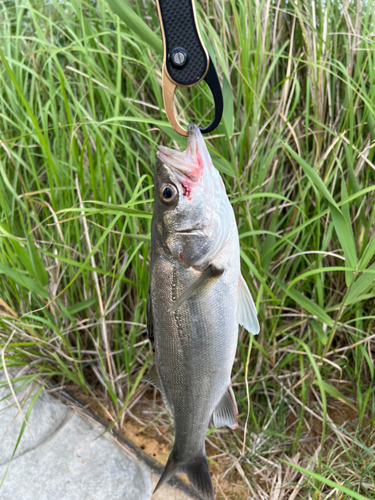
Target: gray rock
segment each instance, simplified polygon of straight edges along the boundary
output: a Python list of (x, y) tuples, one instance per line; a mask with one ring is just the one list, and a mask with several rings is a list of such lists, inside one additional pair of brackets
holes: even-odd
[[(12, 460), (10, 461), (15, 448), (23, 421), (5, 378), (4, 373), (0, 371), (0, 484), (5, 476), (0, 492), (0, 500), (150, 500), (152, 490), (159, 478), (153, 474), (115, 442), (100, 424), (82, 416), (43, 390), (35, 400), (28, 419), (28, 424)], [(22, 410), (25, 415), (34, 396), (40, 387), (37, 383), (16, 382), (13, 386)], [(153, 500), (193, 500), (187, 494), (166, 484), (154, 495)], [(10, 376), (16, 377), (16, 372), (12, 369)]]
[[(71, 413), (68, 407), (46, 393), (43, 390), (38, 397), (37, 401), (32, 410), (29, 418), (28, 425), (25, 429), (15, 455), (17, 457), (31, 450), (42, 443), (52, 435), (63, 423)], [(3, 372), (0, 372), (0, 466), (8, 463), (12, 456), (23, 422), (23, 420), (16, 405)], [(28, 384), (22, 388), (25, 381), (15, 383), (14, 389), (18, 400), (24, 414), (26, 414), (29, 404), (39, 387), (38, 385), (33, 389), (33, 384)]]
[[(116, 445), (108, 435), (101, 436), (103, 428), (95, 422), (85, 420), (62, 403), (43, 391), (39, 396), (32, 409), (29, 424), (35, 442), (26, 428), (16, 455), (8, 465), (23, 421), (16, 406), (13, 406), (13, 396), (3, 399), (10, 391), (4, 386), (0, 390), (0, 478), (6, 475), (0, 494), (1, 500), (133, 500), (149, 500), (151, 495), (151, 473)], [(17, 398), (21, 400), (26, 391), (31, 389), (26, 388), (17, 393)], [(28, 402), (23, 408), (23, 413), (27, 412)]]

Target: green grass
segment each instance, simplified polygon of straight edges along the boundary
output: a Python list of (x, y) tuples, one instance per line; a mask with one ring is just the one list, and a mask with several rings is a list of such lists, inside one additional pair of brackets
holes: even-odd
[[(241, 414), (238, 433), (214, 432), (220, 450), (228, 455), (228, 469), (242, 471), (243, 494), (263, 499), (375, 498), (375, 397), (374, 390), (375, 244), (374, 227), (375, 207), (375, 38), (373, 2), (215, 0), (199, 2), (198, 11), (204, 38), (222, 77), (226, 105), (222, 124), (208, 140), (215, 164), (221, 171), (238, 220), (243, 271), (259, 310), (261, 334), (251, 340), (242, 330), (232, 379)], [(148, 285), (153, 166), (157, 144), (185, 148), (186, 140), (176, 135), (166, 122), (161, 93), (161, 42), (155, 4), (147, 0), (129, 4), (115, 0), (94, 2), (21, 0), (16, 5), (11, 0), (0, 3), (0, 347), (4, 363), (37, 373), (59, 385), (74, 385), (91, 398), (98, 399), (111, 417), (122, 424), (141, 377), (153, 355), (145, 334), (145, 303)], [(178, 92), (176, 103), (181, 122), (210, 123), (214, 106), (209, 91), (203, 86)], [(242, 442), (247, 421), (246, 441)]]

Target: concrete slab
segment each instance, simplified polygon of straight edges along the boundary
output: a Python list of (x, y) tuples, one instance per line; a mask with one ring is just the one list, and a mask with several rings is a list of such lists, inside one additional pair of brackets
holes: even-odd
[[(150, 500), (153, 488), (158, 480), (158, 476), (152, 473), (141, 463), (128, 453), (113, 440), (110, 434), (103, 434), (104, 429), (100, 424), (77, 413), (44, 390), (40, 393), (31, 411), (25, 431), (12, 461), (10, 462), (19, 434), (23, 420), (11, 394), (3, 373), (0, 373), (0, 482), (5, 477), (0, 493), (0, 500)], [(193, 500), (188, 495), (176, 488), (165, 485), (153, 496), (151, 500)], [(39, 387), (16, 383), (17, 398), (25, 415), (32, 398)]]
[[(15, 458), (33, 449), (41, 444), (59, 428), (71, 413), (68, 407), (62, 404), (56, 399), (50, 396), (44, 390), (39, 396), (37, 401), (32, 410), (29, 421), (29, 429), (26, 428), (15, 454)], [(6, 464), (11, 458), (16, 445), (19, 433), (23, 423), (21, 416), (17, 416), (19, 412), (9, 388), (9, 386), (2, 371), (0, 371), (0, 466)], [(39, 387), (37, 384), (33, 390), (33, 384), (27, 384), (23, 388), (24, 382), (17, 382), (14, 387), (15, 393), (24, 414), (25, 414), (32, 398)]]

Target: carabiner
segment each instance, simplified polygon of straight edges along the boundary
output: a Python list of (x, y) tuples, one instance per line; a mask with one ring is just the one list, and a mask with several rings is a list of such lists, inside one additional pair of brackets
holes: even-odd
[(206, 127), (201, 129), (201, 133), (208, 133), (214, 130), (220, 123), (223, 111), (223, 97), (218, 76), (210, 55), (203, 43), (197, 26), (194, 0), (156, 0), (163, 39), (163, 66), (162, 75), (163, 99), (167, 117), (173, 129), (181, 135), (188, 136), (188, 131), (182, 128), (175, 117), (173, 100), (176, 86), (189, 87), (199, 84), (204, 78), (214, 96), (215, 112), (212, 122)]

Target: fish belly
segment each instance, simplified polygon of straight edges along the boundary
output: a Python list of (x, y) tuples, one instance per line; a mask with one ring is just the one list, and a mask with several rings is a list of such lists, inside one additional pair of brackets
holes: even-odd
[(222, 278), (213, 282), (203, 293), (191, 298), (185, 302), (175, 312), (170, 312), (173, 302), (199, 277), (199, 273), (191, 269), (185, 269), (177, 263), (161, 257), (154, 260), (151, 278), (152, 299), (154, 319), (155, 359), (160, 380), (167, 400), (173, 412), (175, 428), (175, 452), (183, 458), (193, 457), (202, 453), (206, 431), (213, 411), (230, 384), (231, 371), (237, 346), (238, 326), (235, 313), (238, 268), (227, 266)]

